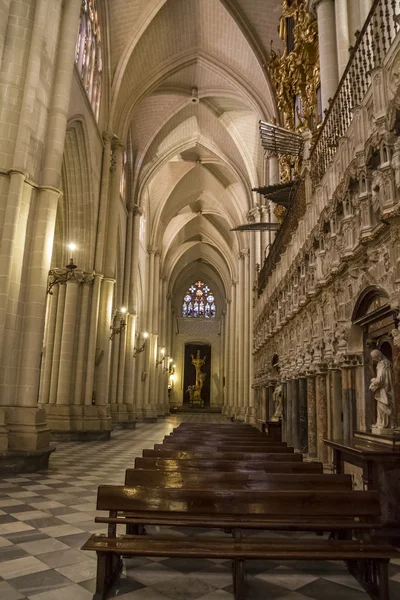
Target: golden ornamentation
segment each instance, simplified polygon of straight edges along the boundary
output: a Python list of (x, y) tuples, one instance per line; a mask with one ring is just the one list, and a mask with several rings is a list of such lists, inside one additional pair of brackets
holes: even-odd
[(276, 205), (273, 211), (275, 216), (280, 224), (281, 223), (282, 223), (286, 214), (287, 214), (287, 209), (284, 207), (280, 205)]
[[(285, 46), (282, 54), (276, 52), (271, 48), (271, 58), (268, 65), (271, 78), (276, 90), (278, 108), (284, 119), (284, 126), (293, 131), (306, 129), (315, 130), (319, 123), (318, 110), (317, 91), (320, 84), (320, 77), (317, 23), (314, 18), (306, 9), (304, 0), (281, 0), (283, 13), (280, 21), (279, 34)], [(288, 48), (288, 19), (293, 19), (293, 48)]]

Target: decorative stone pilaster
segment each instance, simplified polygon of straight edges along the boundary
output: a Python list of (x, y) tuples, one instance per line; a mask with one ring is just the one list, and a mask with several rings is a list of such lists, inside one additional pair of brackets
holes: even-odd
[(307, 378), (307, 403), (308, 425), (308, 456), (311, 458), (317, 458), (317, 423), (316, 402), (315, 375), (310, 373)]

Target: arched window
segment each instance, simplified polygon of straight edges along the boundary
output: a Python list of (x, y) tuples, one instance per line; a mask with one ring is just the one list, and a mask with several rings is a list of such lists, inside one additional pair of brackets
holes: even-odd
[(101, 93), (102, 67), (101, 44), (101, 37), (96, 0), (82, 0), (79, 32), (76, 46), (75, 61), (97, 121), (99, 116)]
[(184, 296), (182, 306), (182, 316), (187, 317), (196, 318), (200, 317), (207, 318), (214, 318), (216, 312), (215, 299), (214, 295), (208, 286), (200, 280), (199, 280), (191, 286), (189, 288)]

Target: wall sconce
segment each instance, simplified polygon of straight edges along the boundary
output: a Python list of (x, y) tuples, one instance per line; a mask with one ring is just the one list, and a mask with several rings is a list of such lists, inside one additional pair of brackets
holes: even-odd
[[(111, 341), (115, 335), (119, 335), (122, 331), (123, 332), (126, 326), (125, 316), (126, 312), (126, 308), (122, 307), (121, 309), (116, 309), (113, 314), (112, 323), (110, 327), (111, 332), (110, 339)], [(119, 325), (117, 324), (119, 320)]]
[[(74, 270), (78, 267), (74, 263), (72, 256), (71, 256), (69, 264), (66, 265), (64, 269), (53, 269), (49, 271), (49, 282), (47, 290), (47, 294), (53, 295), (52, 288), (57, 284), (63, 284), (67, 282), (73, 278)], [(76, 249), (76, 244), (71, 243), (67, 246), (71, 253)]]
[[(146, 347), (146, 341), (148, 337), (149, 334), (146, 332), (144, 334), (143, 332), (143, 344), (138, 348), (135, 347), (134, 350), (133, 354), (133, 358), (136, 358), (137, 354), (138, 354), (144, 351)], [(138, 340), (142, 339), (140, 336)]]
[(165, 348), (161, 348), (160, 352), (161, 352), (162, 357), (161, 359), (156, 361), (156, 367), (161, 364), (165, 361)]
[(170, 372), (171, 364), (173, 361), (174, 360), (170, 357), (168, 361), (168, 365), (164, 368), (164, 372)]

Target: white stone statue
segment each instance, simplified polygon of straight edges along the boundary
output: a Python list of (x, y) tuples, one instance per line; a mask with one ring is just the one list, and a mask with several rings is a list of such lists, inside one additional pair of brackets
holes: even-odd
[(375, 349), (371, 353), (371, 358), (376, 368), (376, 377), (372, 378), (369, 389), (374, 392), (374, 397), (377, 403), (377, 418), (376, 422), (372, 427), (373, 433), (380, 433), (376, 430), (392, 429), (391, 418), (393, 407), (393, 371), (391, 362), (383, 354), (380, 350)]
[(274, 414), (271, 420), (274, 421), (278, 421), (282, 419), (283, 407), (283, 394), (282, 385), (278, 384), (274, 390), (273, 395), (273, 400), (275, 408)]

